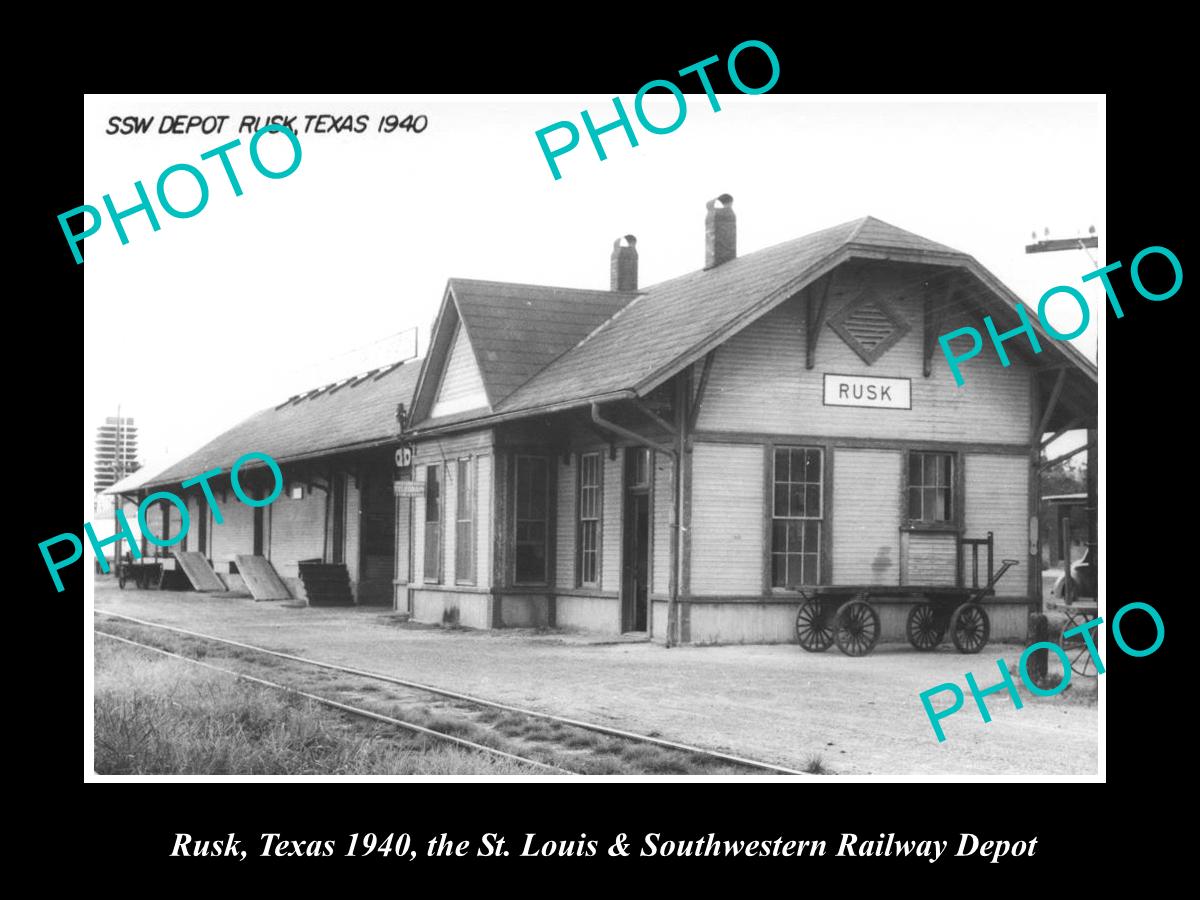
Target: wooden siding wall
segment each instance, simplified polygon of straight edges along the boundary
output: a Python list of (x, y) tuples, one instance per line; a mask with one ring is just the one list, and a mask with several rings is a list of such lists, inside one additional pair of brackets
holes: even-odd
[(742, 594), (759, 594), (763, 591), (764, 473), (764, 452), (762, 446), (707, 443), (696, 443), (693, 454), (693, 491), (691, 529), (692, 593), (699, 595)]
[(832, 584), (898, 584), (900, 575), (899, 540), (902, 462), (903, 454), (899, 451), (836, 448), (833, 453), (833, 497), (826, 499), (826, 517), (832, 512)]
[(919, 584), (952, 586), (957, 583), (957, 567), (956, 552), (958, 539), (956, 533), (912, 532), (903, 535), (901, 554), (904, 560), (902, 578), (902, 584)]
[[(475, 534), (475, 582), (471, 587), (490, 587), (492, 582), (492, 557), (493, 545), (492, 512), (494, 464), (492, 454), (474, 455), (476, 481)], [(427, 481), (426, 465), (433, 464), (442, 466), (442, 567), (440, 584), (452, 587), (456, 581), (455, 560), (456, 536), (455, 519), (457, 511), (457, 456), (446, 461), (428, 462), (417, 468), (417, 480), (423, 483)], [(419, 588), (424, 582), (425, 498), (422, 494), (412, 499), (412, 583)]]
[[(413, 498), (412, 505), (412, 562), (413, 584), (419, 586), (423, 584), (425, 579), (424, 563), (425, 551), (425, 521), (426, 501), (423, 493)], [(421, 466), (413, 469), (417, 474), (417, 480), (424, 483), (427, 479), (426, 466)]]
[[(804, 304), (800, 297), (787, 301), (718, 348), (697, 427), (702, 431), (719, 431), (1025, 444), (1029, 438), (1030, 369), (1012, 351), (1013, 365), (1004, 369), (989, 346), (964, 366), (965, 386), (956, 387), (943, 354), (935, 347), (930, 378), (923, 377), (923, 300), (917, 289), (903, 285), (903, 276), (880, 270), (848, 291), (850, 301), (863, 289), (872, 296), (884, 297), (911, 327), (904, 337), (869, 366), (826, 324), (819, 335), (814, 369), (806, 369)], [(912, 410), (823, 406), (823, 374), (827, 372), (885, 377), (906, 377), (912, 380)], [(946, 318), (938, 333), (966, 324), (981, 328), (977, 315)], [(830, 316), (848, 302), (830, 299)], [(937, 295), (934, 304), (945, 302)]]
[[(674, 497), (673, 476), (673, 463), (670, 456), (655, 452), (654, 456), (653, 551), (651, 584), (653, 593), (663, 595), (669, 594), (672, 573), (671, 562), (671, 526)], [(665, 628), (665, 620), (661, 623), (655, 619), (656, 631)]]
[[(997, 570), (1004, 558), (1019, 560), (1019, 565), (1010, 570), (996, 588), (998, 596), (1024, 596), (1028, 593), (1027, 582), (1030, 560), (1028, 549), (1029, 525), (1027, 474), (1029, 464), (1027, 456), (968, 454), (965, 461), (965, 521), (967, 537), (985, 537), (988, 530), (994, 534), (994, 563)], [(980, 582), (986, 578), (986, 562), (981, 549), (980, 558)], [(964, 577), (970, 579), (970, 556), (964, 560)]]
[(623, 471), (625, 452), (624, 448), (618, 448), (615, 461), (607, 453), (603, 454), (603, 484), (602, 561), (601, 588), (606, 591), (621, 591), (621, 572), (623, 500)]
[(578, 454), (571, 453), (569, 465), (561, 465), (561, 457), (558, 458), (557, 503), (556, 586), (563, 589), (570, 589), (576, 586), (576, 497), (578, 473)]
[(268, 508), (270, 517), (270, 543), (268, 549), (269, 559), (279, 575), (285, 578), (299, 578), (298, 559), (322, 558), (326, 509), (326, 496), (324, 490), (316, 489), (309, 491), (306, 486), (304, 497), (296, 501), (283, 492)]
[[(169, 521), (170, 535), (172, 539), (178, 536), (182, 528), (182, 512), (174, 503), (167, 503)], [(162, 534), (162, 517), (160, 511), (156, 511), (148, 520), (152, 533), (161, 538)], [(189, 533), (184, 540), (190, 540), (189, 547), (194, 547), (194, 539), (191, 534), (191, 529), (189, 524)], [(172, 548), (162, 546), (160, 553), (169, 556)], [(179, 543), (177, 547), (183, 550), (184, 544)]]
[[(192, 495), (184, 491), (181, 495), (186, 502), (189, 516), (189, 531), (185, 548), (190, 551), (199, 551), (200, 519), (208, 516), (208, 507), (202, 494)], [(209, 550), (211, 546), (211, 522), (207, 522), (206, 526), (209, 539), (209, 547), (205, 549), (205, 555), (211, 557)], [(129, 521), (136, 534), (137, 525), (135, 521)]]
[(360, 517), (359, 513), (361, 505), (360, 498), (360, 487), (358, 479), (354, 477), (347, 477), (346, 500), (345, 558), (349, 579), (353, 587), (357, 600), (357, 586), (359, 579), (359, 553)]
[[(413, 502), (413, 497), (398, 497), (396, 499), (396, 534), (397, 546), (396, 569), (396, 581), (403, 584), (410, 583), (412, 568), (412, 556), (413, 550), (411, 529), (412, 525), (411, 518)], [(404, 595), (400, 594), (401, 602)]]
[(218, 572), (229, 573), (228, 563), (234, 561), (235, 555), (252, 553), (253, 547), (253, 509), (240, 502), (230, 489), (224, 492), (224, 497), (219, 491), (215, 493), (224, 521), (220, 524), (214, 524), (210, 532), (213, 544), (211, 558)]
[(476, 531), (476, 550), (475, 554), (476, 572), (476, 587), (491, 587), (493, 533), (492, 528), (492, 489), (493, 457), (489, 454), (475, 457), (476, 497), (475, 527)]
[(432, 418), (489, 406), (483, 381), (465, 329), (460, 324), (457, 328), (453, 345), (446, 364), (431, 412)]
[(457, 530), (455, 521), (457, 514), (457, 459), (447, 460), (443, 473), (442, 492), (442, 540), (443, 544), (442, 563), (443, 567), (441, 583), (453, 586), (456, 582), (456, 564)]

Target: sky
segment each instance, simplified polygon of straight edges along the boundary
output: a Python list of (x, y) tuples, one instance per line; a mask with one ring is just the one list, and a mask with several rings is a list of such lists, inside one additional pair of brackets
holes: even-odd
[[(714, 112), (703, 94), (688, 95), (685, 121), (672, 134), (651, 135), (634, 120), (637, 148), (617, 129), (602, 136), (608, 159), (598, 160), (579, 117), (586, 108), (598, 126), (615, 118), (611, 96), (477, 97), (150, 97), (90, 95), (84, 99), (84, 202), (103, 210), (106, 193), (119, 211), (137, 204), (134, 182), (141, 179), (160, 219), (157, 233), (140, 212), (123, 220), (130, 243), (122, 245), (109, 217), (85, 246), (85, 472), (90, 480), (96, 427), (119, 408), (138, 423), (143, 464), (156, 468), (178, 459), (256, 411), (298, 392), (423, 350), (449, 277), (607, 289), (612, 241), (628, 233), (637, 238), (641, 287), (703, 267), (705, 202), (724, 192), (733, 195), (740, 255), (868, 214), (971, 254), (1031, 305), (1056, 284), (1075, 286), (1091, 303), (1091, 325), (1074, 343), (1094, 360), (1105, 298), (1098, 280), (1082, 285), (1080, 278), (1105, 262), (1103, 98), (877, 98), (768, 95), (717, 94), (722, 110)], [(260, 176), (248, 156), (249, 133), (235, 133), (242, 116), (299, 115), (370, 116), (365, 133), (300, 133), (301, 165), (280, 180)], [(154, 194), (160, 172), (180, 162), (200, 168), (209, 186), (208, 206), (190, 219), (166, 216)], [(534, 132), (566, 119), (581, 130), (581, 144), (557, 159), (563, 178), (553, 179)], [(1083, 251), (1025, 254), (1031, 235), (1084, 236), (1093, 225), (1101, 238), (1094, 264)], [(165, 116), (230, 116), (220, 134), (159, 134)], [(293, 158), (285, 137), (270, 133), (259, 144), (264, 165), (281, 171)], [(185, 172), (167, 180), (168, 199), (180, 210), (194, 206), (200, 190)], [(235, 197), (218, 159), (200, 155), (237, 138), (243, 143), (228, 153), (244, 193)], [(112, 116), (155, 116), (148, 134), (105, 134)], [(378, 132), (381, 116), (427, 116), (425, 131)], [(678, 114), (674, 98), (647, 96), (649, 121), (667, 124)], [(1074, 330), (1080, 313), (1066, 302), (1050, 319), (1063, 332)], [(566, 133), (547, 136), (555, 148)]]

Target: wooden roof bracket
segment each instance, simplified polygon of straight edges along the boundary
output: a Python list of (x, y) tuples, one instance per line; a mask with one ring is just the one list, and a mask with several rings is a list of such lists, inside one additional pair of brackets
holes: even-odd
[(715, 358), (716, 348), (706, 354), (697, 391), (691, 404), (687, 421), (687, 434), (692, 434), (695, 430), (699, 415), (703, 402), (708, 382)]
[(1050, 444), (1062, 436), (1068, 431), (1082, 427), (1082, 419), (1076, 418), (1069, 422), (1067, 426), (1059, 430), (1050, 436), (1043, 439), (1040, 445), (1040, 449), (1044, 449)]
[(815, 353), (820, 334), (827, 318), (828, 300), (831, 286), (835, 278), (836, 269), (822, 277), (820, 289), (814, 285), (809, 287), (807, 301), (805, 308), (806, 314), (806, 369), (812, 369), (815, 364)]
[(1050, 420), (1056, 409), (1066, 378), (1067, 370), (1065, 368), (1059, 370), (1048, 402), (1044, 411), (1036, 433), (1039, 440), (1044, 434)]
[[(634, 404), (641, 412), (651, 419), (661, 428), (669, 434), (673, 436), (677, 436), (678, 432), (675, 426), (665, 421), (647, 405), (640, 399), (634, 399)], [(595, 410), (594, 404), (592, 409)]]
[(1091, 441), (1053, 459), (1043, 462), (1038, 468), (1038, 472), (1040, 473), (1058, 464), (1087, 450), (1094, 449), (1097, 445), (1095, 441)]
[(677, 458), (676, 449), (659, 443), (622, 426), (607, 420), (602, 417), (597, 403), (591, 402), (591, 420), (597, 428), (604, 429), (618, 436), (663, 453), (673, 458)]

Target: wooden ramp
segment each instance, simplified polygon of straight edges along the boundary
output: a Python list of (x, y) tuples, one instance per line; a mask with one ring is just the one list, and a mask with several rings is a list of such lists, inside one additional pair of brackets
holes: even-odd
[(214, 592), (225, 591), (225, 587), (203, 554), (197, 551), (185, 552), (172, 550), (173, 555), (193, 588), (200, 592)]
[(280, 600), (291, 599), (290, 593), (270, 563), (265, 557), (254, 555), (237, 555), (235, 559), (239, 573), (255, 600)]

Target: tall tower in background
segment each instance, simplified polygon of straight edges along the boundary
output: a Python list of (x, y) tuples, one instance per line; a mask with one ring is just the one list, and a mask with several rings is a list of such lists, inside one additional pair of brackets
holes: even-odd
[(97, 432), (95, 458), (95, 489), (98, 493), (139, 468), (137, 460), (137, 429), (132, 417), (107, 417), (104, 424), (98, 427)]

